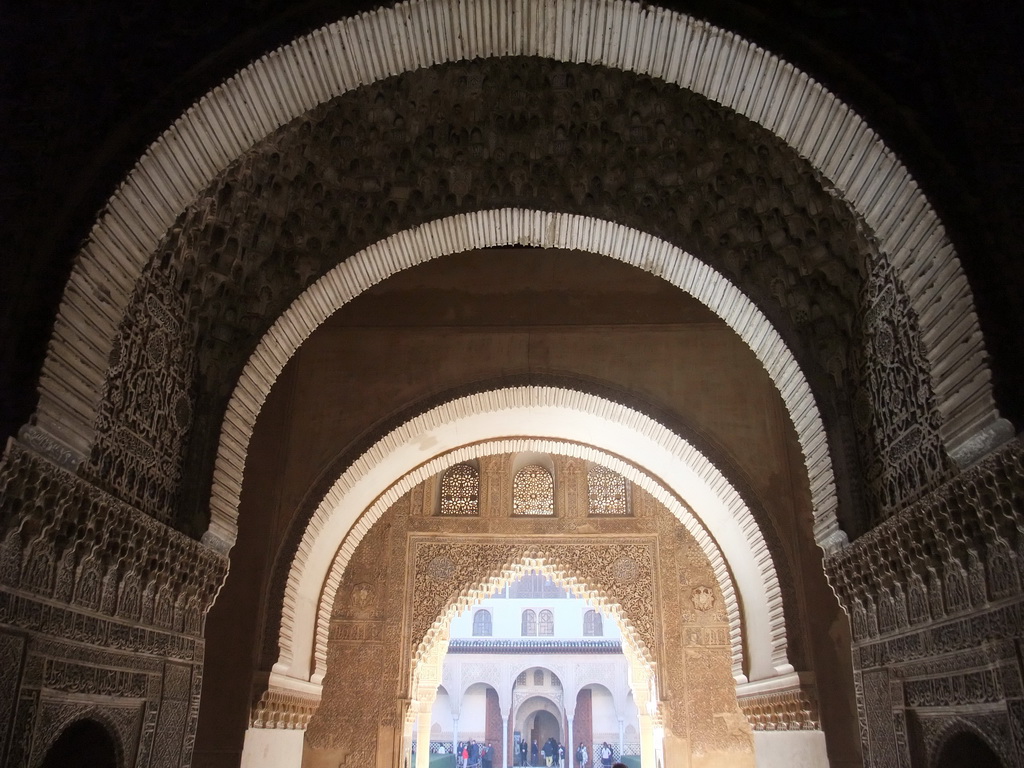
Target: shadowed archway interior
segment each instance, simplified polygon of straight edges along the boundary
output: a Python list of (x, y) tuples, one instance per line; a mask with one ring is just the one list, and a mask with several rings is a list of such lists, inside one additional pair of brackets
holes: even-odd
[[(101, 722), (123, 766), (411, 768), (411, 730), (440, 684), (426, 659), (445, 641), (442, 615), (518, 562), (544, 561), (629, 621), (651, 670), (638, 710), (642, 768), (712, 768), (723, 764), (891, 766), (963, 756), (977, 735), (1005, 765), (1024, 764), (1021, 643), (1024, 451), (1020, 438), (1021, 271), (1011, 269), (1019, 231), (1013, 134), (1015, 104), (985, 86), (1014, 71), (985, 40), (1014, 23), (940, 0), (926, 10), (860, 0), (825, 10), (783, 0), (771, 17), (741, 1), (676, 10), (608, 0), (412, 0), (342, 20), (318, 0), (260, 14), (229, 0), (162, 22), (160, 3), (116, 14), (95, 61), (122, 50), (115, 41), (153, 20), (163, 42), (108, 69), (101, 97), (89, 98), (89, 66), (22, 78), (40, 59), (27, 54), (5, 81), (30, 90), (41, 108), (14, 112), (12, 150), (19, 197), (1, 226), (19, 258), (1, 259), (15, 332), (0, 334), (0, 416), (12, 425), (0, 464), (0, 763), (39, 766), (66, 725)], [(475, 478), (476, 515), (442, 514), (441, 477), (456, 465)], [(15, 52), (63, 39), (26, 24), (39, 11), (18, 9), (10, 26)], [(467, 676), (487, 686), (490, 713), (500, 720), (510, 685), (482, 661)], [(526, 465), (551, 504), (516, 503), (517, 476)], [(591, 496), (619, 479), (629, 515), (611, 514)], [(117, 93), (154, 93), (158, 127)], [(567, 691), (589, 676), (585, 659), (555, 670)], [(156, 86), (147, 79), (163, 57), (186, 65)], [(71, 6), (47, 23), (95, 31)], [(956, 52), (987, 50), (985, 74)], [(82, 45), (62, 45), (62, 61), (74, 62)], [(56, 184), (33, 169), (63, 168)]]

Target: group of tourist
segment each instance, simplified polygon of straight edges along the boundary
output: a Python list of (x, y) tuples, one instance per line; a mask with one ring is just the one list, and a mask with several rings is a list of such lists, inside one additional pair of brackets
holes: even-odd
[[(529, 747), (526, 740), (521, 740), (515, 751), (516, 765), (524, 767), (567, 768), (564, 746), (552, 737), (547, 740), (541, 748), (535, 739)], [(479, 743), (474, 739), (464, 742), (459, 742), (456, 754), (458, 768), (494, 768), (495, 749), (490, 742)], [(597, 755), (600, 759), (600, 768), (626, 768), (622, 763), (614, 762), (614, 751), (608, 742), (603, 742), (597, 751)], [(590, 757), (586, 744), (580, 743), (575, 751), (575, 764), (572, 768), (587, 768)]]
[[(527, 743), (525, 739), (519, 743), (517, 758), (517, 765), (524, 766), (538, 766), (543, 765), (547, 768), (561, 768), (565, 763), (565, 747), (552, 737), (547, 740), (542, 747), (538, 746), (538, 742), (534, 740), (527, 751)], [(540, 762), (543, 757), (543, 763)]]
[[(515, 756), (517, 766), (530, 767), (544, 766), (546, 768), (567, 768), (564, 746), (553, 738), (549, 738), (541, 748), (535, 739), (529, 746), (527, 740), (519, 741)], [(601, 768), (613, 768), (614, 751), (608, 742), (604, 742), (596, 752), (601, 761)], [(586, 744), (579, 743), (575, 753), (575, 764), (572, 768), (587, 768), (590, 757)]]
[(474, 738), (466, 742), (459, 742), (457, 755), (458, 761), (458, 768), (493, 768), (494, 748), (489, 742), (479, 744)]

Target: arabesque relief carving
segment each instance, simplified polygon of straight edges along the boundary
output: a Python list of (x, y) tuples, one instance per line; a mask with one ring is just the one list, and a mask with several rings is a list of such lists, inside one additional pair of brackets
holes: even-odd
[[(483, 508), (478, 519), (419, 515), (419, 495), (411, 492), (390, 508), (357, 547), (340, 584), (329, 635), (322, 703), (310, 720), (306, 736), (315, 764), (336, 759), (378, 761), (377, 748), (392, 749), (391, 740), (377, 741), (381, 723), (401, 731), (404, 703), (417, 694), (410, 686), (437, 686), (433, 672), (418, 672), (417, 655), (431, 637), (446, 643), (443, 627), (452, 608), (465, 607), (526, 567), (540, 567), (573, 593), (589, 595), (623, 617), (628, 637), (634, 637), (658, 678), (660, 724), (671, 732), (690, 738), (697, 761), (724, 754), (752, 762), (751, 727), (817, 727), (813, 693), (806, 692), (799, 711), (790, 703), (770, 707), (762, 702), (739, 708), (731, 668), (731, 640), (723, 603), (711, 565), (684, 527), (644, 492), (632, 488), (632, 498), (645, 506), (643, 517), (630, 517), (626, 528), (636, 532), (623, 536), (623, 520), (593, 520), (598, 526), (591, 535), (565, 534), (567, 519), (494, 519)], [(266, 695), (258, 703), (261, 721), (284, 723), (294, 704), (281, 705), (282, 715), (268, 714)], [(388, 559), (385, 552), (407, 551), (412, 560)], [(600, 525), (615, 526), (615, 536), (600, 535)], [(278, 727), (302, 727), (294, 717)], [(514, 540), (508, 534), (510, 521), (518, 529)], [(580, 516), (579, 510), (565, 510), (568, 519)], [(586, 492), (577, 495), (576, 504), (586, 504)], [(694, 585), (700, 585), (700, 599), (694, 604)], [(672, 530), (670, 541), (658, 532)]]
[[(204, 650), (202, 622), (227, 569), (226, 558), (13, 441), (0, 465), (0, 648), (14, 663), (4, 666), (3, 699), (11, 709), (3, 722), (13, 724), (5, 764), (33, 765), (41, 763), (47, 747), (71, 721), (86, 715), (111, 724), (130, 764), (177, 764), (190, 759), (197, 719)], [(80, 697), (123, 699), (133, 703), (85, 706)]]
[(1024, 545), (1020, 521), (1024, 503), (1024, 446), (1018, 438), (891, 518), (826, 561), (830, 580), (851, 617), (854, 640), (854, 659), (862, 719), (862, 740), (868, 765), (909, 764), (911, 754), (933, 759), (949, 733), (975, 722), (1007, 765), (1018, 765), (1024, 746), (1024, 676), (1015, 647), (1024, 632), (1024, 607), (1020, 595), (1020, 566)]

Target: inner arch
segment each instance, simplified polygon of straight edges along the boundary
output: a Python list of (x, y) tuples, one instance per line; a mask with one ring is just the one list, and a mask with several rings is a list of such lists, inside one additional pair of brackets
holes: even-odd
[[(658, 480), (619, 456), (589, 445), (554, 439), (517, 438), (510, 440), (499, 440), (480, 442), (454, 450), (419, 467), (415, 477), (428, 476), (469, 460), (502, 453), (519, 453), (524, 450), (576, 457), (597, 463), (625, 477), (663, 503), (695, 538), (712, 567), (725, 603), (732, 644), (733, 673), (737, 679), (744, 679), (744, 658), (745, 632), (742, 622), (738, 589), (722, 551), (699, 519)], [(313, 681), (320, 682), (326, 673), (328, 635), (338, 589), (351, 555), (362, 539), (362, 534), (357, 528), (348, 533), (333, 560), (329, 574), (323, 586), (315, 628)], [(485, 584), (477, 591), (469, 593), (463, 599), (475, 602), (491, 593), (491, 585)], [(602, 596), (585, 594), (574, 586), (570, 591), (603, 605)], [(375, 504), (367, 513), (378, 518), (387, 508), (382, 504)], [(284, 650), (286, 642), (293, 642), (282, 625), (279, 645)], [(406, 490), (413, 484), (411, 479), (403, 478), (400, 487)], [(648, 651), (638, 644), (635, 651), (646, 658)], [(552, 571), (551, 576), (557, 583), (561, 582)], [(765, 546), (761, 540), (755, 547)]]
[(271, 327), (246, 365), (227, 408), (215, 466), (211, 503), (211, 522), (205, 541), (228, 549), (235, 539), (238, 504), (242, 485), (242, 472), (255, 420), (273, 384), (297, 349), (331, 314), (376, 283), (403, 269), (446, 255), (478, 248), (515, 244), (584, 251), (609, 256), (660, 277), (693, 296), (722, 318), (751, 348), (776, 385), (795, 428), (807, 470), (815, 521), (815, 539), (826, 552), (843, 545), (847, 539), (838, 526), (836, 488), (824, 426), (810, 387), (793, 354), (762, 313), (740, 290), (715, 270), (674, 245), (631, 228), (585, 216), (516, 209), (502, 209), (454, 216), (393, 235), (350, 257), (308, 288)]
[[(741, 682), (745, 672), (752, 681), (792, 673), (786, 651), (786, 635), (778, 576), (759, 527), (737, 491), (701, 453), (653, 420), (620, 404), (574, 391), (537, 387), (524, 387), (483, 393), (452, 401), (407, 422), (370, 448), (344, 472), (322, 501), (306, 529), (289, 573), (282, 612), (279, 661), (274, 665), (272, 678), (285, 685), (290, 681), (309, 681), (313, 672), (313, 636), (321, 594), (336, 558), (346, 562), (361, 538), (387, 508), (415, 484), (480, 450), (479, 443), (507, 436), (509, 441), (500, 451), (548, 450), (546, 440), (573, 440), (626, 460), (610, 466), (652, 493), (687, 525), (705, 552), (716, 556), (715, 571), (729, 567), (738, 590), (749, 656), (737, 670), (739, 637), (734, 637), (734, 673)], [(685, 498), (707, 529), (703, 531), (681, 500)], [(520, 434), (531, 434), (533, 442), (515, 438)]]

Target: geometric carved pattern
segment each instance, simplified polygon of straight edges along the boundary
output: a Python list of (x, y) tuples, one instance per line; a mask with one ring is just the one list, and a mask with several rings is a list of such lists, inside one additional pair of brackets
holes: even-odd
[(14, 627), (26, 640), (11, 642), (12, 635), (0, 633), (0, 728), (10, 728), (12, 714), (2, 708), (18, 702), (7, 764), (17, 765), (38, 763), (65, 726), (83, 717), (98, 721), (113, 735), (122, 763), (178, 766), (191, 749), (199, 691), (192, 674), (202, 662), (202, 620), (226, 572), (227, 558), (166, 525), (87, 480), (84, 465), (78, 475), (48, 461), (18, 441), (11, 442), (0, 464), (0, 624)]
[(96, 426), (96, 434), (88, 474), (115, 495), (165, 522), (171, 522), (181, 474), (181, 459), (192, 420), (195, 367), (194, 334), (185, 315), (185, 301), (176, 288), (177, 279), (173, 271), (150, 269), (141, 277), (111, 353), (105, 391)]
[(739, 697), (738, 703), (752, 729), (756, 731), (799, 730), (820, 730), (820, 724), (816, 693), (813, 688), (805, 686), (781, 692)]
[(17, 698), (21, 674), (21, 665), (24, 645), (24, 641), (22, 637), (4, 632), (0, 632), (0, 764), (3, 761), (9, 734), (9, 729), (13, 722), (14, 708)]
[(893, 726), (889, 676), (887, 670), (876, 670), (863, 672), (864, 698), (868, 730), (870, 735), (870, 764), (881, 766), (898, 766), (896, 742), (896, 734)]
[(911, 721), (922, 731), (926, 750), (934, 751), (942, 741), (935, 729), (955, 728), (947, 713), (954, 710), (962, 727), (982, 734), (998, 755), (1014, 755), (1013, 739), (1006, 715), (1024, 693), (1016, 646), (1024, 632), (1024, 604), (1020, 590), (1020, 565), (1024, 560), (1024, 443), (1017, 438), (914, 503), (904, 507), (849, 546), (826, 557), (826, 568), (834, 589), (851, 616), (854, 639), (854, 662), (861, 678), (862, 742), (872, 765), (905, 765), (915, 747)]
[[(212, 601), (226, 571), (227, 558), (120, 501), (81, 478), (42, 459), (37, 454), (14, 441), (0, 465), (0, 537), (6, 561), (0, 566), (0, 583), (72, 604), (76, 602), (91, 611), (126, 619), (131, 624), (113, 624), (106, 641), (119, 647), (138, 643), (143, 636), (164, 637), (138, 625), (152, 627), (159, 593), (162, 626), (179, 633), (198, 636), (202, 617)], [(52, 535), (53, 530), (65, 531), (60, 540)], [(68, 610), (55, 606), (46, 610), (57, 613)], [(88, 625), (75, 625), (75, 631), (88, 629)]]
[(480, 484), (479, 479), (479, 473), (476, 468), (468, 464), (459, 464), (446, 471), (441, 478), (441, 502), (440, 515), (474, 515), (478, 514)]
[[(862, 641), (880, 634), (878, 613), (881, 606), (884, 626), (891, 623), (894, 630), (905, 631), (912, 620), (919, 626), (972, 608), (984, 609), (995, 595), (1006, 595), (1019, 578), (1024, 549), (1020, 515), (1024, 505), (1024, 443), (1019, 439), (1009, 442), (973, 468), (963, 472), (932, 493), (904, 508), (850, 545), (826, 557), (826, 570), (841, 600), (853, 617), (855, 641)], [(968, 589), (968, 573), (977, 574), (978, 588)]]
[(250, 727), (263, 728), (305, 729), (320, 703), (320, 696), (277, 690), (267, 690), (251, 708)]
[(869, 275), (864, 285), (859, 320), (862, 335), (860, 343), (854, 345), (859, 383), (854, 400), (854, 416), (858, 434), (861, 459), (867, 475), (867, 501), (873, 506), (867, 524), (872, 528), (892, 511), (902, 507), (950, 476), (953, 467), (940, 438), (941, 418), (934, 405), (928, 364), (921, 347), (917, 318), (905, 293), (896, 289), (897, 278), (892, 264), (873, 254)]
[(521, 469), (516, 473), (513, 483), (513, 515), (554, 515), (553, 500), (553, 481), (550, 471), (538, 465), (531, 465)]
[(588, 485), (589, 515), (625, 515), (629, 514), (627, 503), (626, 481), (622, 476), (600, 465), (594, 464), (589, 469), (587, 477)]

